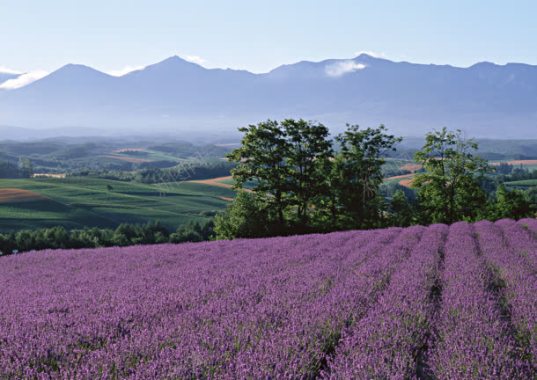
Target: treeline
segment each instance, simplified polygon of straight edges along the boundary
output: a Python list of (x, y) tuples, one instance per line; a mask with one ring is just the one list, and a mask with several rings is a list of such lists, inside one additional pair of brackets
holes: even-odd
[(33, 168), (32, 164), (30, 160), (26, 158), (20, 158), (18, 164), (8, 161), (0, 161), (0, 178), (28, 178), (32, 176), (33, 172)]
[(176, 231), (171, 232), (158, 222), (151, 222), (143, 225), (129, 224), (121, 224), (115, 229), (91, 228), (68, 230), (61, 226), (31, 230), (25, 230), (0, 234), (0, 255), (8, 255), (13, 253), (47, 249), (72, 249), (138, 245), (166, 243), (196, 242), (209, 240), (213, 234), (213, 221), (203, 223), (197, 222), (191, 222), (179, 227)]
[[(228, 159), (237, 165), (232, 171), (239, 194), (225, 212), (215, 218), (216, 238), (256, 237), (327, 231), (438, 223), (452, 223), (459, 220), (474, 221), (482, 219), (519, 218), (535, 215), (536, 206), (525, 191), (507, 190), (503, 185), (493, 184), (491, 193), (487, 191), (494, 169), (476, 154), (478, 147), (476, 141), (465, 139), (460, 131), (449, 131), (445, 128), (427, 134), (422, 148), (416, 151), (414, 160), (424, 168), (414, 176), (411, 189), (397, 189), (387, 197), (382, 192), (383, 175), (382, 168), (387, 154), (396, 150), (396, 146), (402, 139), (388, 133), (384, 126), (362, 129), (355, 125), (348, 125), (346, 131), (330, 140), (327, 128), (323, 124), (299, 120), (287, 119), (280, 122), (271, 120), (239, 129), (244, 133), (240, 147), (229, 154)], [(254, 184), (250, 191), (243, 188), (246, 183)], [(511, 173), (508, 168), (501, 166), (500, 170)]]
[(186, 160), (181, 164), (166, 168), (147, 168), (130, 171), (118, 170), (108, 170), (104, 169), (98, 170), (83, 170), (71, 172), (69, 176), (86, 176), (114, 180), (150, 184), (172, 182), (203, 179), (226, 176), (230, 175), (230, 172), (234, 165), (226, 161), (214, 159), (208, 160)]

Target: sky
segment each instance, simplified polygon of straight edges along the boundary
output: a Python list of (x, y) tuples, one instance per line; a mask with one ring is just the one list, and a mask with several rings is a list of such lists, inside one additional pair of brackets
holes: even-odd
[(254, 72), (265, 72), (280, 65), (305, 60), (317, 61), (329, 58), (350, 58), (365, 51), (393, 60), (466, 66), (482, 61), (499, 63), (518, 62), (537, 64), (537, 0), (444, 0), (365, 1), (355, 0), (195, 0), (0, 0), (0, 71), (28, 72), (35, 77), (52, 71), (68, 63), (80, 63), (116, 75), (157, 62), (175, 54), (209, 67), (244, 69)]

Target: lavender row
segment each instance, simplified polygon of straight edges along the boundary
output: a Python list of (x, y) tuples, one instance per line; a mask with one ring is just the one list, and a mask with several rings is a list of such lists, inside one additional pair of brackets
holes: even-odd
[[(212, 327), (212, 334), (216, 340), (214, 346), (219, 348), (220, 359), (208, 374), (206, 366), (194, 374), (199, 377), (206, 377), (209, 373), (218, 378), (242, 378), (246, 376), (257, 378), (271, 376), (297, 378), (307, 376), (312, 373), (323, 354), (321, 345), (323, 336), (317, 337), (315, 331), (333, 320), (327, 313), (333, 311), (327, 302), (333, 294), (332, 287), (345, 279), (356, 266), (368, 265), (372, 255), (382, 249), (400, 232), (395, 229), (386, 232), (361, 247), (353, 244), (335, 250), (333, 254), (346, 257), (338, 264), (330, 254), (325, 253), (321, 263), (313, 264), (326, 273), (323, 277), (303, 270), (293, 274), (294, 282), (286, 284), (285, 293), (279, 283), (271, 289), (261, 302), (255, 304), (253, 309), (240, 309), (236, 318), (223, 318)], [(163, 351), (156, 361), (149, 365), (141, 368), (136, 374), (136, 378), (158, 377), (176, 377), (180, 378), (192, 376), (191, 368), (177, 365), (179, 359), (189, 354), (181, 349)], [(232, 349), (222, 351), (230, 337), (221, 332), (238, 325), (241, 331)], [(229, 359), (222, 363), (221, 354), (227, 354)], [(298, 283), (302, 289), (288, 293), (289, 290), (296, 288)], [(195, 332), (194, 339), (199, 335)]]
[[(142, 330), (143, 322), (158, 324), (158, 314), (172, 313), (177, 315), (230, 291), (234, 286), (241, 284), (245, 277), (256, 277), (258, 269), (270, 263), (275, 269), (288, 267), (293, 260), (286, 257), (270, 243), (278, 245), (276, 240), (239, 242), (233, 244), (234, 251), (222, 252), (222, 243), (195, 245), (142, 247), (131, 249), (73, 252), (56, 252), (32, 254), (5, 259), (1, 278), (6, 284), (0, 288), (4, 302), (0, 307), (5, 320), (0, 329), (0, 337), (11, 350), (2, 350), (0, 358), (0, 367), (7, 373), (19, 371), (47, 371), (49, 367), (61, 366), (64, 361), (67, 370), (80, 348), (82, 358), (121, 337), (126, 328)], [(291, 239), (280, 248), (293, 250)], [(301, 248), (307, 247), (309, 242), (303, 241), (295, 245)], [(236, 255), (247, 248), (253, 255)], [(219, 272), (230, 276), (218, 276)], [(257, 265), (248, 265), (249, 260)], [(138, 323), (132, 323), (138, 317)]]
[(534, 271), (537, 271), (537, 240), (530, 229), (530, 220), (520, 221), (518, 223), (507, 219), (506, 219), (495, 222), (502, 230), (508, 245), (512, 248), (515, 253), (523, 258)]
[[(362, 233), (345, 233), (322, 237), (276, 239), (195, 245), (142, 247), (134, 249), (104, 250), (100, 252), (62, 252), (30, 254), (5, 261), (5, 270), (0, 277), (11, 285), (1, 294), (5, 300), (1, 315), (7, 316), (0, 332), (9, 349), (1, 351), (0, 362), (5, 373), (18, 374), (31, 377), (41, 372), (49, 372), (73, 375), (75, 370), (87, 376), (103, 373), (116, 373), (127, 374), (145, 360), (155, 347), (165, 348), (176, 343), (168, 339), (170, 333), (182, 327), (187, 331), (192, 331), (196, 323), (205, 323), (202, 312), (219, 313), (218, 307), (237, 306), (234, 310), (241, 311), (245, 289), (262, 296), (262, 289), (270, 278), (268, 274), (273, 273), (281, 277), (284, 272), (308, 275), (303, 265), (309, 264), (314, 267), (327, 251), (338, 253), (342, 244), (349, 241), (352, 246), (360, 245), (367, 237)], [(32, 301), (25, 304), (19, 301), (26, 298)], [(72, 362), (78, 363), (73, 370)], [(169, 325), (170, 320), (178, 323)]]
[(517, 223), (522, 226), (528, 230), (531, 234), (534, 240), (537, 240), (537, 218), (528, 218), (517, 221), (519, 222)]
[[(520, 357), (527, 360), (531, 363), (537, 361), (537, 280), (536, 271), (530, 267), (523, 256), (508, 242), (519, 235), (512, 232), (518, 230), (515, 221), (502, 220), (494, 224), (487, 222), (480, 222), (476, 224), (476, 230), (479, 235), (479, 240), (486, 257), (489, 261), (496, 276), (495, 282), (505, 300), (501, 300), (507, 304), (503, 306), (508, 317), (514, 326), (514, 333), (519, 342)], [(513, 233), (508, 237), (504, 235), (502, 228)], [(523, 241), (521, 236), (519, 241)]]
[(451, 226), (445, 248), (445, 266), (442, 277), (443, 286), (441, 307), (438, 318), (435, 322), (437, 330), (434, 341), (434, 347), (429, 354), (428, 363), (436, 379), (502, 379), (525, 378), (525, 363), (519, 363), (516, 358), (516, 346), (508, 325), (503, 319), (495, 299), (491, 293), (487, 291), (489, 277), (481, 259), (472, 226), (466, 223), (457, 223)]
[[(370, 258), (363, 263), (359, 262), (352, 265), (347, 265), (346, 275), (335, 281), (326, 294), (300, 309), (293, 310), (283, 329), (265, 331), (264, 337), (255, 347), (242, 353), (237, 360), (242, 371), (233, 373), (233, 378), (244, 378), (250, 376), (254, 378), (280, 377), (297, 378), (312, 378), (319, 375), (332, 352), (337, 345), (344, 326), (362, 318), (377, 299), (393, 272), (410, 253), (421, 235), (421, 227), (406, 229), (390, 244), (373, 244), (364, 250)], [(274, 371), (272, 369), (275, 363), (286, 362), (293, 364)], [(384, 240), (389, 237), (383, 233)]]
[(420, 351), (425, 347), (429, 330), (429, 323), (434, 310), (434, 293), (439, 272), (441, 251), (447, 230), (445, 225), (437, 225), (428, 228), (417, 247), (413, 251), (410, 257), (393, 276), (389, 287), (376, 304), (363, 319), (346, 331), (342, 343), (337, 351), (337, 356), (331, 361), (329, 370), (324, 375), (328, 378), (362, 379), (381, 378), (399, 379), (411, 378), (416, 375), (417, 361)]
[[(463, 223), (450, 227), (445, 249), (445, 270), (440, 272), (439, 251), (448, 230), (442, 226), (350, 232), (283, 238), (74, 251), (50, 251), (0, 258), (0, 378), (81, 378), (209, 378), (410, 378), (423, 375), (439, 378), (530, 378), (530, 348), (518, 339), (530, 336), (528, 330), (535, 327), (535, 268), (533, 260), (537, 241), (531, 233), (532, 220), (519, 222), (501, 221), (495, 226), (483, 222), (474, 227)], [(502, 291), (494, 288), (496, 280), (506, 280)], [(475, 242), (478, 235), (481, 249)]]

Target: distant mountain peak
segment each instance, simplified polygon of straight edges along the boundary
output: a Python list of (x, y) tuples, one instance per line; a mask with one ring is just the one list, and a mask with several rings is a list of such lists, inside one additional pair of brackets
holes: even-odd
[(66, 75), (64, 74), (73, 75), (93, 75), (110, 76), (110, 75), (95, 69), (89, 66), (81, 64), (76, 64), (70, 63), (63, 66), (57, 70), (53, 72), (50, 76), (57, 75)]
[(21, 88), (0, 92), (0, 124), (29, 127), (78, 125), (88, 127), (182, 128), (186, 131), (203, 127), (219, 126), (230, 129), (242, 124), (254, 122), (268, 118), (302, 117), (341, 127), (347, 122), (370, 126), (383, 123), (399, 134), (416, 134), (441, 126), (465, 129), (473, 135), (495, 137), (535, 136), (537, 119), (537, 66), (518, 64), (499, 65), (484, 61), (468, 68), (393, 61), (362, 52), (353, 58), (298, 62), (281, 66), (267, 73), (255, 74), (244, 71), (206, 68), (179, 56), (172, 56), (145, 68), (119, 77), (111, 76), (84, 65), (69, 64), (42, 79)]
[(205, 70), (203, 67), (195, 63), (186, 60), (176, 55), (174, 55), (154, 64), (148, 66), (142, 70), (132, 74), (142, 74), (145, 72), (155, 72), (159, 71), (168, 72), (173, 72), (185, 70)]

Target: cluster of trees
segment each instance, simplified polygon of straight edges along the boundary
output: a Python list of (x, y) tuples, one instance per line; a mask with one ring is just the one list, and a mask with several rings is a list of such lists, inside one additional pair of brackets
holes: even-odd
[[(478, 146), (475, 141), (465, 139), (460, 131), (449, 131), (445, 129), (427, 134), (424, 147), (415, 154), (415, 161), (423, 166), (424, 170), (416, 174), (412, 184), (416, 195), (415, 199), (409, 199), (407, 195), (401, 191), (396, 192), (391, 200), (392, 224), (405, 226), (413, 224), (450, 223), (461, 220), (474, 221), (483, 219), (496, 220), (502, 218), (512, 218), (516, 219), (534, 215), (537, 210), (528, 193), (520, 190), (507, 190), (503, 183), (492, 179), (490, 174), (499, 170), (488, 165), (487, 161), (477, 155)], [(510, 170), (504, 166), (499, 165), (501, 173)]]
[(27, 158), (20, 158), (18, 164), (8, 161), (0, 161), (0, 178), (28, 178), (32, 176), (33, 172), (33, 166), (31, 161)]
[[(227, 158), (236, 165), (232, 173), (239, 191), (237, 197), (228, 209), (215, 219), (215, 230), (218, 238), (265, 236), (357, 228), (380, 227), (383, 219), (382, 198), (378, 192), (383, 180), (382, 168), (386, 151), (393, 150), (401, 139), (387, 133), (386, 127), (361, 129), (355, 125), (347, 125), (346, 131), (338, 135), (334, 142), (329, 137), (329, 130), (323, 124), (300, 120), (286, 119), (281, 122), (270, 120), (239, 129), (244, 133), (241, 146), (230, 153)], [(255, 183), (251, 192), (243, 188), (245, 183)]]
[(72, 172), (68, 175), (72, 176), (86, 176), (113, 180), (144, 183), (149, 184), (172, 182), (184, 180), (191, 180), (204, 179), (224, 176), (228, 176), (234, 165), (225, 161), (213, 159), (202, 160), (186, 160), (177, 166), (175, 162), (173, 167), (159, 168), (144, 168), (130, 171), (106, 169), (92, 170), (88, 169)]
[(6, 255), (18, 252), (24, 252), (32, 250), (93, 248), (119, 246), (140, 245), (162, 243), (196, 242), (209, 240), (213, 233), (213, 222), (209, 221), (204, 223), (196, 222), (190, 222), (181, 226), (174, 232), (170, 232), (158, 222), (151, 222), (143, 225), (129, 224), (121, 224), (115, 229), (91, 228), (68, 230), (61, 226), (31, 230), (24, 230), (0, 234), (0, 255)]
[[(508, 190), (502, 185), (494, 187), (495, 191), (491, 196), (486, 190), (492, 168), (476, 154), (478, 147), (475, 141), (465, 139), (461, 132), (444, 129), (427, 134), (424, 146), (415, 153), (415, 161), (424, 167), (414, 177), (412, 190), (400, 188), (387, 199), (382, 192), (384, 158), (402, 139), (388, 133), (385, 127), (360, 129), (357, 125), (348, 125), (346, 130), (331, 141), (327, 128), (323, 124), (299, 120), (287, 119), (280, 122), (271, 120), (239, 129), (244, 133), (241, 146), (227, 156), (236, 166), (232, 172), (239, 194), (225, 212), (215, 218), (215, 232), (217, 238), (255, 237), (348, 229), (372, 228), (395, 225), (406, 226), (414, 224), (451, 223), (460, 220), (474, 221), (482, 219), (517, 218), (535, 215), (535, 205), (524, 191)], [(250, 189), (243, 188), (248, 182)]]

